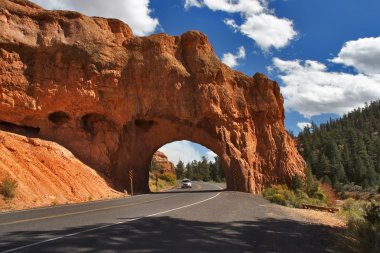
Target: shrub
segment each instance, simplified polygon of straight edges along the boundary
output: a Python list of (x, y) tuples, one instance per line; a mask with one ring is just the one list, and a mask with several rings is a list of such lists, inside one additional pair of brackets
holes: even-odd
[(271, 202), (276, 203), (282, 205), (286, 205), (286, 202), (285, 197), (281, 194), (277, 193), (273, 195), (270, 200)]
[(341, 214), (350, 222), (355, 221), (364, 221), (365, 207), (365, 202), (363, 201), (357, 201), (351, 198), (350, 198), (346, 200), (342, 206), (341, 210)]
[(320, 191), (324, 194), (325, 198), (325, 200), (324, 200), (327, 204), (329, 206), (333, 206), (336, 204), (337, 196), (337, 195), (332, 185), (321, 183), (319, 185)]
[(290, 186), (292, 190), (296, 190), (304, 188), (303, 187), (303, 182), (300, 176), (299, 175), (295, 175), (291, 178), (291, 182)]
[(371, 203), (366, 206), (365, 211), (364, 217), (366, 221), (373, 225), (380, 224), (380, 204), (377, 203), (373, 201)]
[(374, 225), (367, 221), (351, 220), (348, 225), (347, 235), (353, 239), (351, 242), (350, 240), (346, 246), (348, 246), (356, 252), (365, 253), (376, 253), (380, 252), (380, 224)]
[(3, 195), (5, 199), (12, 199), (15, 195), (16, 189), (18, 185), (17, 181), (16, 180), (9, 177), (5, 177), (2, 181), (1, 183), (0, 190), (0, 194), (2, 194)]
[(310, 197), (303, 189), (298, 189), (294, 191), (290, 189), (285, 185), (274, 185), (273, 187), (267, 188), (263, 191), (263, 197), (274, 203), (280, 204), (282, 205), (291, 206), (299, 208), (304, 204), (309, 204), (313, 205), (326, 206), (327, 204), (327, 198), (325, 193), (319, 190), (314, 194), (316, 196)]
[(164, 173), (159, 176), (160, 179), (169, 183), (173, 185), (177, 184), (176, 183), (176, 175), (172, 173), (168, 172), (166, 172)]

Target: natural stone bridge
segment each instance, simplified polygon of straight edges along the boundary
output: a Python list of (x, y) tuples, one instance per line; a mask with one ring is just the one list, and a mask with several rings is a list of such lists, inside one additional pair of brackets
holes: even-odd
[(129, 189), (128, 171), (133, 168), (135, 191), (148, 192), (148, 176), (151, 158), (154, 152), (163, 145), (178, 140), (188, 140), (201, 144), (215, 152), (220, 158), (225, 171), (228, 189), (256, 193), (272, 183), (288, 183), (294, 174), (303, 175), (304, 163), (284, 127), (284, 116), (283, 99), (278, 85), (261, 74), (250, 77), (231, 69), (219, 61), (205, 35), (196, 31), (187, 32), (180, 36), (158, 34), (146, 37), (135, 37), (127, 25), (115, 19), (91, 18), (75, 12), (59, 11), (47, 11), (29, 2), (21, 0), (2, 0), (0, 4), (0, 125), (4, 129), (55, 141), (70, 149), (81, 160), (107, 176), (119, 190)]

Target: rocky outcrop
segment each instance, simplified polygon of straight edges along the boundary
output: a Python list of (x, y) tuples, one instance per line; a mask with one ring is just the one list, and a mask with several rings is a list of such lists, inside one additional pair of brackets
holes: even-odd
[(123, 193), (115, 191), (111, 185), (97, 172), (76, 159), (71, 152), (56, 143), (0, 131), (0, 186), (5, 178), (16, 180), (17, 184), (14, 199), (5, 201), (0, 194), (0, 211), (11, 210), (58, 204), (63, 204), (108, 198), (112, 198), (124, 196)]
[(153, 161), (159, 166), (161, 174), (167, 172), (171, 173), (175, 173), (175, 167), (173, 163), (169, 161), (167, 156), (162, 152), (158, 151), (156, 151), (153, 155)]
[(150, 163), (154, 152), (163, 145), (178, 140), (189, 140), (200, 144), (214, 151), (220, 158), (225, 171), (228, 189), (258, 193), (266, 186), (275, 183), (288, 183), (294, 174), (304, 175), (304, 162), (284, 127), (284, 116), (283, 99), (278, 85), (260, 73), (250, 77), (231, 69), (219, 61), (205, 35), (196, 31), (187, 32), (179, 36), (157, 34), (146, 37), (136, 37), (127, 25), (118, 20), (84, 16), (80, 13), (65, 11), (47, 11), (25, 0), (2, 0), (0, 5), (0, 119), (2, 128), (55, 141), (66, 147), (84, 162), (112, 179), (118, 190), (128, 189), (128, 171), (133, 169), (135, 192), (149, 191), (148, 182)]

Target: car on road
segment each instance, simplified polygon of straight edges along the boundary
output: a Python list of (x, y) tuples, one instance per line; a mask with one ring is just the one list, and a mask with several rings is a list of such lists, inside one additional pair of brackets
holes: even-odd
[(181, 188), (192, 188), (192, 184), (190, 180), (188, 179), (183, 179), (181, 183)]

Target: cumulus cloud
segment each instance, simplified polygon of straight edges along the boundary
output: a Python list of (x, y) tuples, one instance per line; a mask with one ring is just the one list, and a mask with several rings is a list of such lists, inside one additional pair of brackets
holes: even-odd
[(237, 60), (241, 59), (245, 59), (246, 53), (245, 54), (245, 49), (242, 45), (241, 47), (239, 47), (238, 51), (235, 55), (231, 53), (225, 53), (222, 58), (222, 62), (232, 68), (239, 65)]
[(191, 162), (194, 160), (200, 161), (204, 155), (208, 160), (214, 161), (215, 153), (210, 150), (206, 149), (198, 144), (193, 143), (189, 141), (176, 141), (163, 146), (158, 150), (164, 153), (168, 156), (169, 161), (173, 162), (176, 165), (180, 159), (182, 161), (186, 164)]
[(358, 70), (358, 72), (368, 74), (380, 74), (380, 37), (371, 37), (369, 38), (363, 38), (353, 41), (349, 41), (344, 44), (337, 57), (336, 57), (330, 61), (335, 63), (339, 63), (347, 66), (351, 66)]
[(199, 8), (206, 7), (213, 11), (223, 11), (229, 13), (239, 13), (243, 20), (242, 24), (238, 24), (235, 19), (225, 19), (224, 23), (230, 27), (235, 31), (240, 31), (241, 33), (254, 40), (259, 47), (264, 51), (268, 51), (272, 48), (279, 49), (284, 47), (298, 35), (294, 28), (293, 22), (289, 19), (276, 17), (273, 10), (268, 9), (268, 1), (264, 0), (233, 0), (235, 1), (227, 0), (185, 0), (185, 8), (195, 7)]
[(97, 16), (109, 18), (114, 18), (122, 20), (130, 26), (135, 34), (140, 36), (147, 35), (155, 31), (159, 23), (158, 19), (151, 17), (151, 11), (149, 8), (149, 0), (111, 0), (109, 1), (99, 0), (33, 0), (32, 1), (47, 9), (60, 9), (77, 11), (90, 16)]
[(309, 122), (299, 122), (298, 121), (297, 126), (302, 130), (307, 127), (309, 128), (313, 125)]
[(330, 72), (324, 64), (316, 61), (308, 60), (304, 61), (298, 60), (282, 60), (274, 57), (272, 69), (278, 71), (278, 75), (285, 86), (281, 88), (285, 98), (285, 105), (287, 109), (297, 111), (308, 118), (314, 115), (319, 115), (323, 113), (333, 113), (341, 115), (359, 107), (363, 106), (365, 102), (376, 100), (380, 98), (380, 74), (368, 74), (362, 73), (354, 74), (339, 72)]

